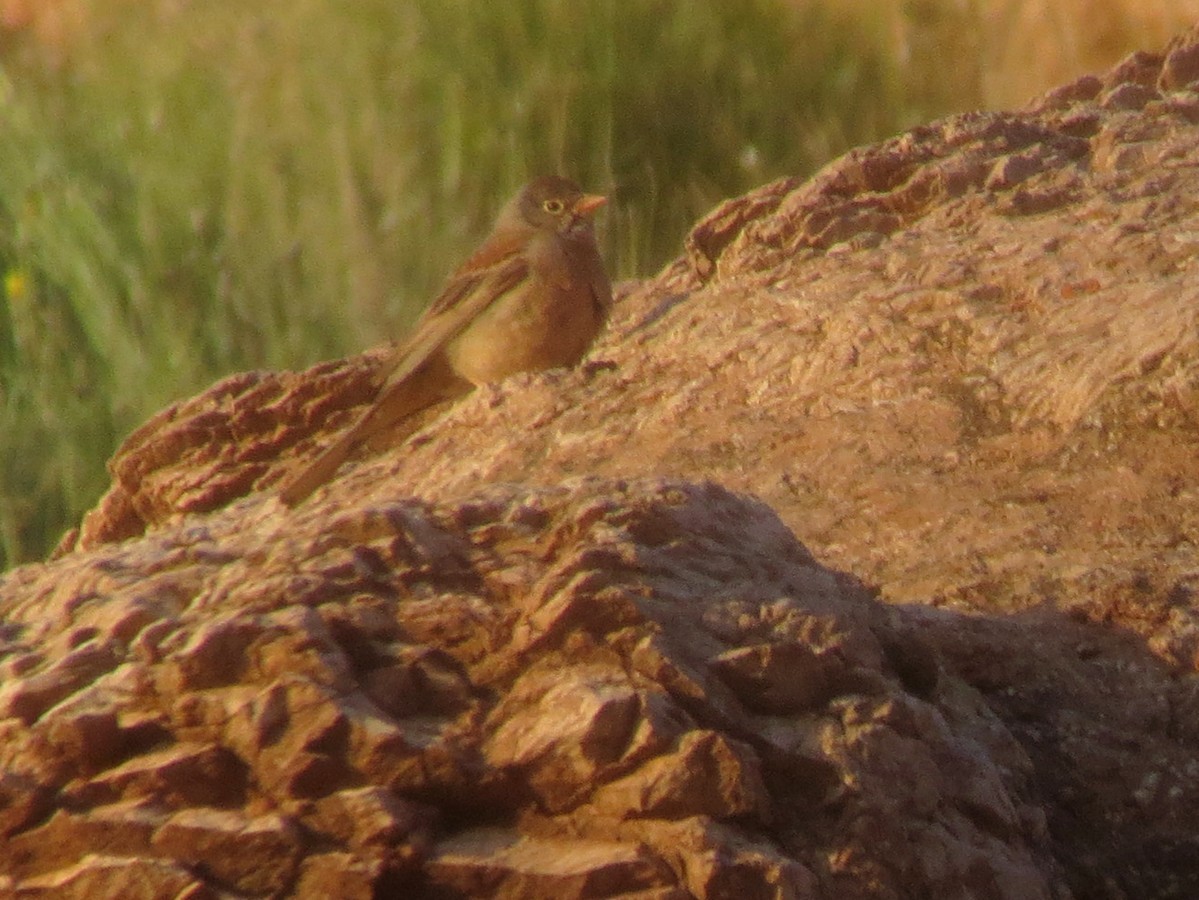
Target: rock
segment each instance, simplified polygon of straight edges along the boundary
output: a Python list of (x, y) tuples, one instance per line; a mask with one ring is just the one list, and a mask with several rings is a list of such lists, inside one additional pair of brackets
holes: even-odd
[(179, 811), (162, 824), (153, 835), (152, 846), (157, 853), (203, 872), (217, 884), (228, 885), (249, 896), (280, 895), (293, 884), (300, 855), (300, 837), (294, 825), (280, 816), (270, 815), (249, 819), (237, 812), (211, 809), (192, 808)]
[(696, 730), (684, 735), (673, 752), (660, 756), (631, 775), (603, 787), (594, 797), (597, 810), (617, 820), (639, 817), (671, 819), (705, 816), (718, 820), (743, 817), (767, 823), (771, 816), (771, 802), (761, 776), (759, 762), (752, 748), (739, 742), (730, 741), (721, 734)]
[(117, 766), (103, 768), (94, 776), (74, 779), (65, 786), (70, 801), (86, 806), (119, 802), (125, 800), (151, 799), (171, 804), (210, 801), (221, 803), (237, 802), (243, 798), (245, 778), (242, 766), (228, 750), (214, 743), (194, 743), (176, 739), (161, 749), (155, 748), (136, 755)]
[(673, 839), (672, 865), (680, 872), (687, 896), (702, 897), (758, 897), (789, 900), (820, 895), (819, 883), (810, 870), (784, 854), (770, 842), (753, 843), (726, 826), (703, 818), (682, 819), (667, 828)]
[[(606, 667), (596, 667), (594, 673), (577, 670), (565, 673), (556, 668), (532, 672), (519, 681), (502, 706), (494, 710), (495, 730), (484, 750), (488, 763), (501, 770), (518, 770), (542, 805), (553, 811), (565, 811), (584, 801), (598, 783), (628, 765), (627, 754), (641, 748), (634, 734), (641, 716), (641, 698), (631, 681)], [(547, 709), (555, 712), (554, 716), (546, 716)]]
[(374, 900), (383, 865), (377, 860), (364, 859), (348, 853), (314, 853), (305, 858), (302, 870), (294, 891), (294, 896), (300, 900), (324, 900), (335, 896), (341, 900)]
[(114, 657), (110, 647), (90, 641), (60, 658), (52, 665), (27, 678), (9, 683), (0, 688), (0, 718), (15, 717), (29, 724), (36, 720), (49, 708), (112, 668)]
[(1179, 40), (1164, 60), (1158, 82), (1159, 87), (1165, 91), (1177, 91), (1184, 90), (1199, 80), (1199, 45)]
[(835, 692), (832, 670), (841, 668), (802, 643), (772, 643), (740, 647), (713, 660), (712, 667), (752, 711), (770, 714), (797, 714), (824, 704)]
[(626, 896), (683, 897), (687, 895), (675, 888), (649, 892), (673, 879), (669, 869), (660, 861), (648, 856), (635, 846), (612, 842), (584, 841), (557, 841), (533, 838), (502, 830), (477, 830), (462, 834), (442, 844), (430, 865), (433, 880), (461, 896), (484, 897), (550, 896), (572, 898)]
[[(661, 898), (740, 890), (764, 896), (852, 895), (853, 879), (828, 861), (848, 853), (862, 871), (881, 872), (917, 823), (936, 865), (910, 868), (903, 877), (929, 891), (949, 890), (982, 864), (1044, 897), (1059, 880), (1020, 809), (1030, 808), (1028, 760), (1006, 743), (1001, 758), (969, 728), (951, 725), (960, 700), (943, 707), (938, 680), (914, 697), (890, 666), (887, 646), (901, 640), (887, 610), (857, 583), (824, 570), (763, 504), (710, 485), (658, 480), (618, 482), (591, 477), (548, 488), (497, 486), (452, 505), (407, 501), (403, 516), (363, 506), (358, 546), (326, 539), (338, 521), (319, 516), (284, 539), (275, 527), (247, 527), (239, 507), (206, 515), (202, 534), (188, 523), (193, 552), (172, 557), (182, 582), (201, 585), (193, 605), (178, 610), (170, 639), (176, 649), (114, 671), (140, 671), (122, 690), (82, 687), (58, 706), (88, 710), (103, 697), (111, 731), (135, 713), (159, 724), (159, 741), (146, 746), (79, 741), (77, 729), (34, 727), (40, 757), (67, 754), (78, 763), (57, 771), (62, 790), (41, 800), (47, 824), (31, 827), (17, 814), (3, 872), (22, 884), (57, 876), (91, 853), (166, 861), (201, 874), (208, 888), (255, 896), (319, 890), (343, 866), (352, 891), (392, 889), (508, 896), (642, 894)], [(293, 591), (289, 579), (234, 575), (237, 569), (275, 553), (279, 571), (309, 577), (358, 552), (396, 558), (387, 578), (324, 578), (319, 591)], [(162, 560), (179, 535), (167, 527), (141, 539), (72, 554), (42, 568), (51, 580), (73, 567), (110, 568), (114, 557)], [(462, 548), (459, 567), (426, 566), (415, 546)], [(369, 698), (390, 687), (416, 695), (378, 706)], [(271, 663), (275, 647), (289, 649), (295, 670)], [(116, 609), (127, 597), (116, 590), (104, 599)], [(42, 609), (70, 629), (70, 615)], [(381, 682), (374, 672), (410, 672)], [(969, 721), (990, 715), (979, 701)], [(117, 654), (137, 655), (136, 637)]]
[(417, 834), (427, 835), (431, 829), (435, 819), (433, 811), (403, 800), (389, 791), (374, 786), (345, 790), (327, 795), (317, 803), (313, 824), (355, 850), (367, 846), (389, 846), (408, 839)]
[(17, 772), (7, 771), (0, 775), (0, 837), (7, 837), (12, 834), (25, 831), (35, 822), (43, 818), (53, 805), (49, 787), (31, 775)]
[(44, 823), (15, 835), (7, 844), (7, 852), (12, 862), (11, 872), (29, 880), (52, 881), (71, 871), (80, 876), (73, 866), (89, 856), (98, 854), (107, 860), (99, 869), (106, 871), (119, 859), (151, 856), (151, 838), (166, 817), (151, 804), (139, 800), (92, 807), (83, 813), (60, 808)]
[(53, 898), (59, 900), (91, 900), (98, 897), (118, 897), (134, 900), (157, 900), (164, 897), (176, 897), (191, 900), (214, 900), (219, 895), (199, 881), (184, 868), (160, 860), (105, 856), (90, 853), (75, 865), (43, 877), (30, 879), (15, 890), (15, 896), (21, 898)]
[(654, 278), (622, 286), (612, 326), (584, 366), (515, 378), (438, 409), (350, 461), (328, 487), (292, 512), (273, 499), (270, 487), (370, 401), (379, 350), (307, 372), (238, 374), (154, 417), (113, 458), (113, 487), (54, 560), (8, 572), (0, 584), (0, 885), (14, 896), (685, 896), (1066, 898), (1199, 896), (1199, 726), (1198, 552), (1199, 298), (1193, 271), (1199, 232), (1198, 32), (1055, 91), (1021, 111), (954, 116), (838, 159), (807, 182), (786, 178), (724, 203), (694, 226), (683, 255)]

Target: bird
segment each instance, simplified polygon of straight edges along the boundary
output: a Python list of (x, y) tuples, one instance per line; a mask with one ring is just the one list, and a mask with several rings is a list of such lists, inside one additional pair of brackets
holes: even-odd
[(606, 196), (586, 193), (571, 179), (556, 175), (533, 178), (502, 207), (488, 236), (453, 274), (416, 323), (410, 336), (390, 354), (380, 373), (381, 387), (372, 405), (323, 451), (284, 481), (277, 495), (287, 507), (295, 507), (329, 480), (353, 451), (400, 421), (436, 403), (464, 395), (477, 386), (497, 382), (515, 373), (575, 365), (586, 353), (606, 322), (612, 305), (611, 285), (596, 243), (593, 218), (607, 202)]

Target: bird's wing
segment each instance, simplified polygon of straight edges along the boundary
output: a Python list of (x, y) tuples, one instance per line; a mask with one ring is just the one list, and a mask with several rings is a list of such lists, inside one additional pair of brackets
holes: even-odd
[(521, 242), (514, 240), (488, 242), (459, 268), (419, 320), (412, 334), (394, 353), (391, 364), (381, 374), (389, 384), (406, 378), (475, 320), (491, 303), (518, 284), (528, 274), (528, 263), (523, 253)]
[(453, 275), (445, 288), (420, 319), (411, 337), (394, 352), (390, 364), (381, 373), (385, 380), (374, 403), (332, 444), (283, 484), (278, 494), (287, 506), (296, 506), (332, 476), (357, 445), (396, 420), (422, 408), (434, 399), (420, 379), (409, 379), (438, 350), (465, 328), (491, 303), (520, 282), (528, 272), (528, 265), (519, 243), (485, 256), (483, 251), (490, 249), (490, 241)]
[(514, 231), (491, 235), (450, 277), (446, 286), (428, 308), (424, 316), (435, 314), (449, 309), (456, 305), (463, 293), (480, 280), (509, 265), (515, 256), (523, 261), (523, 252), (528, 245), (530, 235)]
[(611, 284), (601, 261), (596, 254), (593, 262), (588, 267), (587, 279), (598, 319), (602, 322), (606, 322), (611, 311), (613, 303)]
[(569, 270), (574, 278), (582, 282), (587, 288), (597, 319), (602, 322), (607, 321), (613, 302), (611, 284), (593, 239), (589, 234), (586, 240), (574, 239), (568, 242), (566, 250), (569, 261)]

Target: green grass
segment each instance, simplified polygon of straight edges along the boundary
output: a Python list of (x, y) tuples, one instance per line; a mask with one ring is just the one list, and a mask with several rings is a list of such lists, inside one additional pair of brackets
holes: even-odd
[(843, 150), (911, 125), (918, 105), (899, 91), (879, 23), (867, 16), (827, 17), (820, 5), (770, 0), (681, 4), (659, 0), (524, 0), (505, 4), (446, 0), (208, 0), (202, 3), (93, 1), (88, 30), (65, 48), (62, 66), (50, 65), (36, 46), (8, 46), (0, 72), (0, 273), (0, 564), (41, 557), (108, 485), (103, 463), (125, 434), (162, 406), (234, 371), (257, 367), (299, 367), (398, 336), (488, 224), (497, 207), (529, 174), (558, 170), (614, 197), (602, 223), (606, 254), (617, 278), (649, 273), (679, 252), (687, 226), (716, 202), (784, 174), (805, 174)]

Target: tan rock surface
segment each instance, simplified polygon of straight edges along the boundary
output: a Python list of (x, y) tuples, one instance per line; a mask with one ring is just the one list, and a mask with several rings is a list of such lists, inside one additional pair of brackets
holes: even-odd
[[(56, 690), (13, 694), (0, 760), (12, 796), (0, 865), (17, 895), (93, 896), (97, 885), (149, 885), (171, 897), (189, 872), (208, 890), (241, 896), (320, 895), (343, 869), (360, 896), (688, 896), (867, 897), (886, 884), (951, 897), (985, 883), (996, 897), (1053, 897), (1062, 877), (1049, 853), (1030, 760), (974, 691), (910, 649), (905, 623), (852, 579), (819, 565), (766, 506), (708, 483), (583, 478), (552, 487), (496, 486), (442, 505), (382, 496), (336, 509), (319, 503), (284, 517), (273, 500), (247, 503), (12, 573), (2, 587), (9, 656), (42, 655), (14, 685), (33, 683), (83, 658), (90, 681), (53, 680)], [(130, 608), (158, 602), (158, 614), (136, 633), (127, 631)]]
[(808, 182), (783, 181), (722, 205), (694, 228), (685, 256), (656, 278), (625, 287), (612, 329), (583, 368), (514, 379), (430, 415), (406, 444), (359, 459), (306, 505), (284, 512), (268, 488), (368, 401), (377, 353), (299, 373), (237, 375), (149, 421), (113, 460), (113, 488), (51, 563), (14, 570), (0, 585), (0, 875), (18, 896), (95, 896), (99, 885), (174, 894), (344, 896), (1180, 898), (1199, 896), (1199, 612), (1196, 601), (1199, 398), (1199, 34), (1053, 92), (1021, 113), (958, 116), (845, 156)]

